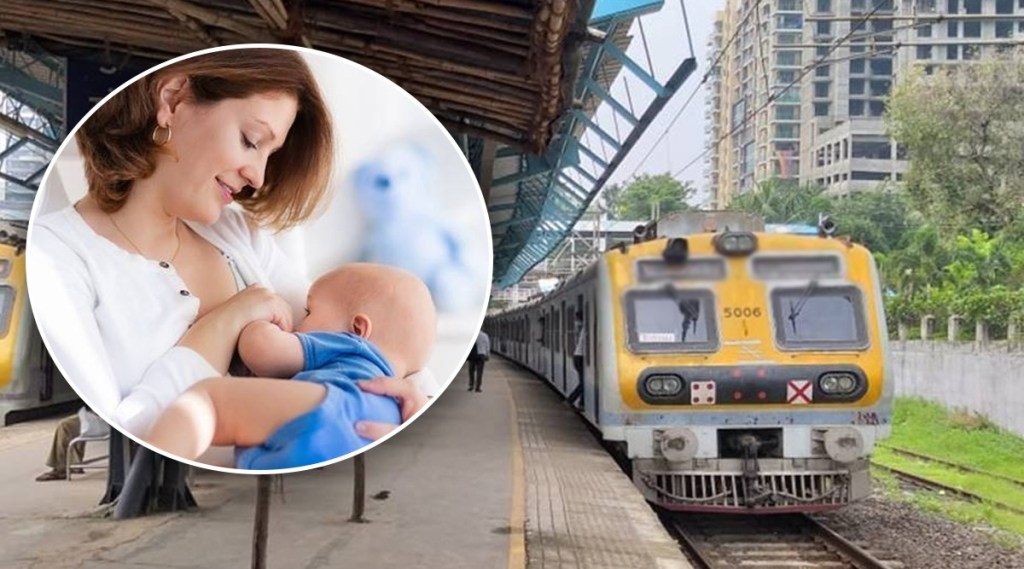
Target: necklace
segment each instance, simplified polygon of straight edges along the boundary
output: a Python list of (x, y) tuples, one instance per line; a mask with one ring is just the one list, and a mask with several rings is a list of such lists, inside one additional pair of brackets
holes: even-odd
[[(141, 250), (131, 239), (128, 235), (124, 233), (110, 213), (106, 214), (118, 232), (135, 250), (140, 256), (147, 257)], [(177, 243), (173, 254), (168, 263), (173, 264), (180, 250), (181, 242), (179, 231), (180, 223), (176, 220), (175, 231), (175, 235)]]

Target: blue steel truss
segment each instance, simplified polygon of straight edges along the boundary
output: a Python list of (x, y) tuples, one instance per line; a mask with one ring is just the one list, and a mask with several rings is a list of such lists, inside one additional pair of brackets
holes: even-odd
[[(522, 155), (510, 148), (499, 149), (497, 158), (519, 157), (519, 171), (492, 180), (492, 189), (515, 184), (515, 202), (489, 206), (495, 238), (494, 257), (494, 283), (499, 287), (506, 287), (516, 283), (534, 266), (549, 255), (567, 235), (611, 175), (664, 106), (697, 67), (692, 53), (682, 60), (666, 82), (661, 83), (650, 72), (627, 55), (628, 33), (636, 17), (661, 8), (662, 1), (636, 0), (628, 10), (603, 10), (600, 1), (590, 22), (591, 28), (599, 31), (603, 39), (588, 46), (585, 51), (574, 95), (575, 104), (561, 119), (545, 155)], [(632, 80), (633, 88), (647, 91), (644, 98), (639, 91), (632, 95), (626, 83), (626, 101), (612, 95), (610, 87), (620, 72)], [(632, 103), (641, 97), (648, 103), (640, 113)], [(494, 221), (497, 213), (510, 211), (511, 217)]]
[(17, 50), (0, 48), (0, 187), (3, 191), (0, 201), (0, 220), (26, 221), (43, 174), (65, 134), (64, 110), (65, 106), (66, 66), (64, 60), (48, 55), (33, 45), (25, 44)]

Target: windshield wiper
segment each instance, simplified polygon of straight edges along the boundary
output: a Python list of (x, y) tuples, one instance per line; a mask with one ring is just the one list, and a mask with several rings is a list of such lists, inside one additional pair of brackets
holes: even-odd
[(677, 290), (670, 284), (666, 284), (665, 290), (671, 296), (683, 318), (681, 334), (681, 342), (685, 343), (690, 328), (692, 327), (695, 333), (700, 316), (700, 299), (688, 299), (679, 294)]
[(791, 323), (793, 330), (793, 334), (797, 333), (796, 319), (800, 314), (810, 296), (818, 286), (817, 281), (817, 277), (813, 277), (804, 290), (800, 298), (794, 306), (793, 300), (789, 302), (790, 311), (787, 318)]

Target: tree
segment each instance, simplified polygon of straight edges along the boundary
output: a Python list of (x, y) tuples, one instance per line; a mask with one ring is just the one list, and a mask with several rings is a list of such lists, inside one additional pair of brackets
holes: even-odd
[(1019, 49), (1011, 54), (935, 72), (930, 76), (918, 71), (898, 83), (889, 100), (887, 118), (892, 136), (905, 147), (911, 159), (910, 168), (905, 180), (907, 192), (917, 209), (944, 228), (965, 232), (976, 228), (991, 234), (1003, 229), (1024, 214), (1024, 117), (1024, 50)]
[(725, 209), (754, 214), (763, 217), (766, 223), (783, 224), (817, 224), (819, 213), (828, 213), (832, 205), (831, 200), (822, 194), (822, 189), (812, 186), (801, 186), (796, 183), (773, 178), (760, 183), (753, 191), (734, 197)]
[(857, 192), (841, 200), (834, 200), (828, 212), (836, 223), (839, 235), (845, 235), (862, 244), (875, 253), (885, 253), (901, 247), (906, 235), (921, 225), (920, 216), (913, 212), (908, 201), (903, 193), (883, 187), (872, 191)]
[(656, 208), (661, 217), (673, 212), (693, 209), (687, 202), (696, 191), (691, 181), (681, 182), (667, 173), (654, 175), (644, 174), (637, 175), (624, 185), (614, 184), (606, 188), (601, 196), (611, 219), (643, 221), (651, 220)]

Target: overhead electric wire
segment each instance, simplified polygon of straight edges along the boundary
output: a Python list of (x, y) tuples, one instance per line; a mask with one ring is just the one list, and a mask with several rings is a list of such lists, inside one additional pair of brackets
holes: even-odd
[[(797, 77), (783, 88), (769, 94), (766, 101), (758, 107), (744, 116), (743, 120), (727, 132), (716, 139), (713, 144), (709, 144), (699, 155), (671, 175), (675, 178), (702, 160), (712, 149), (717, 147), (723, 140), (744, 129), (751, 120), (777, 100), (777, 98), (787, 92), (802, 81), (810, 72), (827, 63), (830, 55), (837, 49), (850, 40), (859, 29), (869, 21), (882, 6), (883, 0), (878, 0), (871, 10), (862, 17), (851, 29), (846, 35), (828, 45), (828, 51), (812, 63), (805, 66)], [(890, 34), (895, 32), (895, 28), (876, 33), (881, 34)], [(870, 34), (859, 36), (868, 38)], [(857, 54), (860, 58), (864, 54)], [(824, 43), (821, 47), (827, 47)]]
[(705, 84), (723, 58), (728, 49), (738, 36), (750, 17), (759, 6), (762, 0), (756, 0), (755, 4), (749, 9), (725, 44), (719, 51), (716, 57), (708, 67), (701, 80), (689, 95), (668, 124), (643, 157), (632, 170), (629, 177), (633, 177), (636, 173), (650, 157), (667, 135), (671, 129)]

